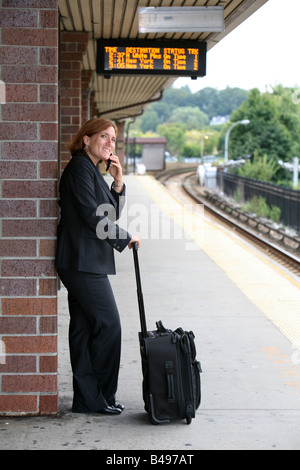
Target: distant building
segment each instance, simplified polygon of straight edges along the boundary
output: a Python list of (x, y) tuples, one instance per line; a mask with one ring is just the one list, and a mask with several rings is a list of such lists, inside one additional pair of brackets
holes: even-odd
[(220, 125), (225, 124), (230, 121), (230, 116), (228, 115), (226, 116), (215, 116), (211, 119), (210, 124), (211, 125)]

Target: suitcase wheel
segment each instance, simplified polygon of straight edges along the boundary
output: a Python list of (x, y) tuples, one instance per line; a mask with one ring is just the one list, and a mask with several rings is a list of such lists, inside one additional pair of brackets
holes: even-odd
[(195, 415), (194, 416), (194, 411), (191, 405), (188, 405), (186, 411), (186, 420), (187, 424), (191, 424), (192, 419)]
[(156, 425), (160, 424), (159, 423), (158, 421), (154, 419), (149, 415), (148, 414), (148, 418), (151, 424)]

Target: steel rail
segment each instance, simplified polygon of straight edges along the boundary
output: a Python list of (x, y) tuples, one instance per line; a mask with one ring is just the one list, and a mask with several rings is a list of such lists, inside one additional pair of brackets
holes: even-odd
[[(285, 250), (281, 247), (267, 240), (246, 227), (238, 223), (233, 219), (211, 205), (204, 198), (198, 197), (200, 196), (193, 191), (193, 184), (188, 184), (188, 180), (197, 173), (190, 168), (189, 171), (187, 169), (180, 172), (178, 169), (174, 171), (165, 171), (161, 178), (164, 186), (168, 180), (174, 176), (183, 178), (183, 182), (181, 184), (182, 189), (195, 201), (203, 205), (205, 210), (228, 226), (233, 230), (237, 232), (253, 243), (266, 253), (269, 256), (274, 258), (299, 277), (300, 275), (300, 259), (293, 254)], [(160, 179), (158, 175), (158, 181)]]

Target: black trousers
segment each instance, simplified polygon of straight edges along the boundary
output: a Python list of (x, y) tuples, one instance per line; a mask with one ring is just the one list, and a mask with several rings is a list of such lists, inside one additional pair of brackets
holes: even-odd
[(114, 404), (117, 387), (120, 363), (121, 343), (121, 328), (119, 314), (108, 277), (104, 275), (60, 269), (58, 273), (68, 292), (68, 299), (70, 316), (69, 337), (70, 356), (73, 375), (73, 412), (92, 412), (99, 411), (108, 404)]

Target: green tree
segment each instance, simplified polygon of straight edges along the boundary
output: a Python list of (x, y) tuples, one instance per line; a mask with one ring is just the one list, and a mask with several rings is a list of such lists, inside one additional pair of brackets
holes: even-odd
[(275, 178), (275, 176), (278, 170), (278, 164), (273, 160), (269, 158), (266, 154), (261, 158), (259, 155), (258, 151), (255, 151), (253, 161), (247, 161), (245, 165), (239, 167), (237, 172), (239, 176), (241, 176), (258, 180), (268, 182), (272, 182)]
[(181, 155), (183, 147), (185, 143), (185, 127), (181, 124), (175, 124), (169, 123), (171, 124), (162, 124), (158, 126), (157, 130), (160, 136), (166, 137), (167, 141), (167, 151), (172, 155)]
[(254, 89), (249, 92), (248, 99), (241, 105), (239, 109), (233, 112), (231, 118), (231, 122), (234, 122), (245, 119), (250, 119), (250, 124), (246, 126), (236, 126), (230, 135), (229, 150), (230, 158), (235, 158), (241, 156), (249, 155), (253, 156), (256, 149), (261, 154), (267, 154), (269, 158), (273, 158), (277, 161), (279, 159), (285, 160), (290, 153), (291, 145), (289, 133), (285, 125), (280, 121), (278, 105), (272, 94), (266, 93), (261, 94), (258, 89)]
[(207, 87), (201, 90), (200, 90), (193, 95), (193, 105), (199, 106), (199, 109), (208, 115), (210, 119), (214, 116), (220, 114), (217, 112), (218, 106), (218, 92), (215, 88)]
[(183, 156), (189, 158), (198, 158), (200, 157), (200, 153), (199, 144), (198, 144), (194, 142), (186, 142), (183, 147), (182, 152)]
[[(251, 122), (248, 126), (236, 126), (231, 132), (229, 142), (229, 158), (244, 157), (249, 154), (253, 160), (255, 151), (260, 155), (267, 155), (268, 162), (281, 160), (290, 161), (293, 156), (300, 156), (300, 105), (296, 99), (291, 99), (296, 89), (286, 88), (279, 85), (269, 92), (261, 93), (258, 89), (254, 89), (249, 92), (238, 88), (228, 88), (221, 90), (207, 87), (195, 93), (191, 92), (188, 86), (180, 89), (170, 88), (165, 91), (162, 99), (149, 105), (142, 116), (138, 117), (130, 127), (130, 135), (142, 135), (148, 132), (158, 132), (158, 126), (168, 123), (170, 125), (161, 129), (169, 135), (169, 152), (175, 154), (194, 155), (197, 151), (197, 146), (201, 149), (199, 132), (196, 142), (191, 142), (187, 132), (193, 130), (218, 133), (212, 150), (207, 147), (212, 143), (211, 138), (204, 142), (204, 154), (215, 153), (216, 148), (223, 153), (225, 136), (230, 124), (217, 126), (208, 126), (207, 115), (209, 120), (214, 116), (231, 114), (230, 123), (248, 118)], [(272, 179), (283, 182), (286, 178), (285, 171), (280, 168)], [(175, 123), (181, 124), (183, 129), (179, 132)], [(187, 145), (183, 151), (184, 142)], [(169, 127), (172, 122), (174, 127)]]
[(192, 95), (190, 98), (190, 102), (192, 99), (193, 106), (198, 106), (200, 110), (204, 112), (208, 115), (210, 119), (215, 116), (225, 116), (230, 115), (234, 110), (239, 108), (242, 103), (247, 99), (248, 91), (237, 88), (232, 88), (228, 87), (223, 90), (218, 90), (210, 87), (206, 87)]
[(300, 155), (300, 105), (293, 101), (293, 93), (297, 90), (289, 88), (285, 88), (278, 84), (273, 90), (273, 98), (276, 103), (278, 111), (278, 117), (280, 121), (285, 127), (289, 136), (290, 146), (290, 151), (287, 156), (287, 159)]
[(208, 155), (216, 154), (218, 146), (219, 138), (219, 133), (215, 130), (211, 131), (209, 127), (205, 129), (197, 130), (195, 129), (191, 130), (187, 130), (185, 134), (186, 140), (183, 150), (183, 155), (187, 157), (198, 157), (202, 156), (202, 144), (203, 146), (203, 156)]
[(161, 101), (162, 101), (167, 104), (171, 111), (179, 107), (183, 107), (189, 105), (190, 105), (190, 99), (192, 95), (191, 91), (190, 91), (189, 87), (186, 86), (179, 89), (173, 88), (172, 87), (167, 89), (164, 93), (163, 97)]
[(161, 122), (161, 121), (158, 115), (154, 110), (150, 109), (146, 109), (146, 110), (141, 121), (140, 127), (143, 133), (146, 133), (147, 131), (151, 131), (155, 132), (157, 127)]
[[(212, 117), (218, 115), (230, 115), (233, 110), (237, 109), (247, 96), (247, 91), (236, 88), (228, 88), (220, 91), (216, 89), (207, 87), (195, 93), (191, 93), (190, 87), (186, 86), (179, 89), (171, 87), (164, 92), (163, 98), (159, 101), (149, 104), (142, 116), (138, 117), (134, 123), (130, 127), (130, 132), (134, 131), (142, 130), (142, 132), (150, 130), (155, 132), (155, 126), (157, 126), (159, 117), (159, 125), (168, 122), (172, 114), (175, 113), (180, 113), (181, 108), (194, 108), (195, 112), (199, 113), (199, 111), (205, 114), (206, 118), (202, 114), (198, 114), (200, 122), (194, 122), (193, 126), (197, 129), (204, 126), (207, 126)], [(156, 114), (150, 114), (153, 110)], [(176, 114), (175, 118), (177, 122)]]
[(248, 91), (236, 87), (234, 88), (227, 87), (227, 88), (218, 92), (218, 98), (217, 108), (214, 115), (227, 116), (231, 115), (234, 110), (239, 108), (244, 101), (246, 101), (248, 95)]
[(197, 107), (191, 107), (185, 106), (187, 107), (180, 107), (175, 109), (168, 120), (168, 122), (173, 123), (183, 123), (187, 129), (198, 129), (203, 127), (209, 124), (209, 120), (208, 116), (204, 113)]
[(155, 111), (159, 117), (161, 122), (159, 123), (163, 123), (167, 121), (171, 114), (172, 110), (170, 106), (163, 99), (159, 101), (151, 104), (147, 109), (151, 109)]

